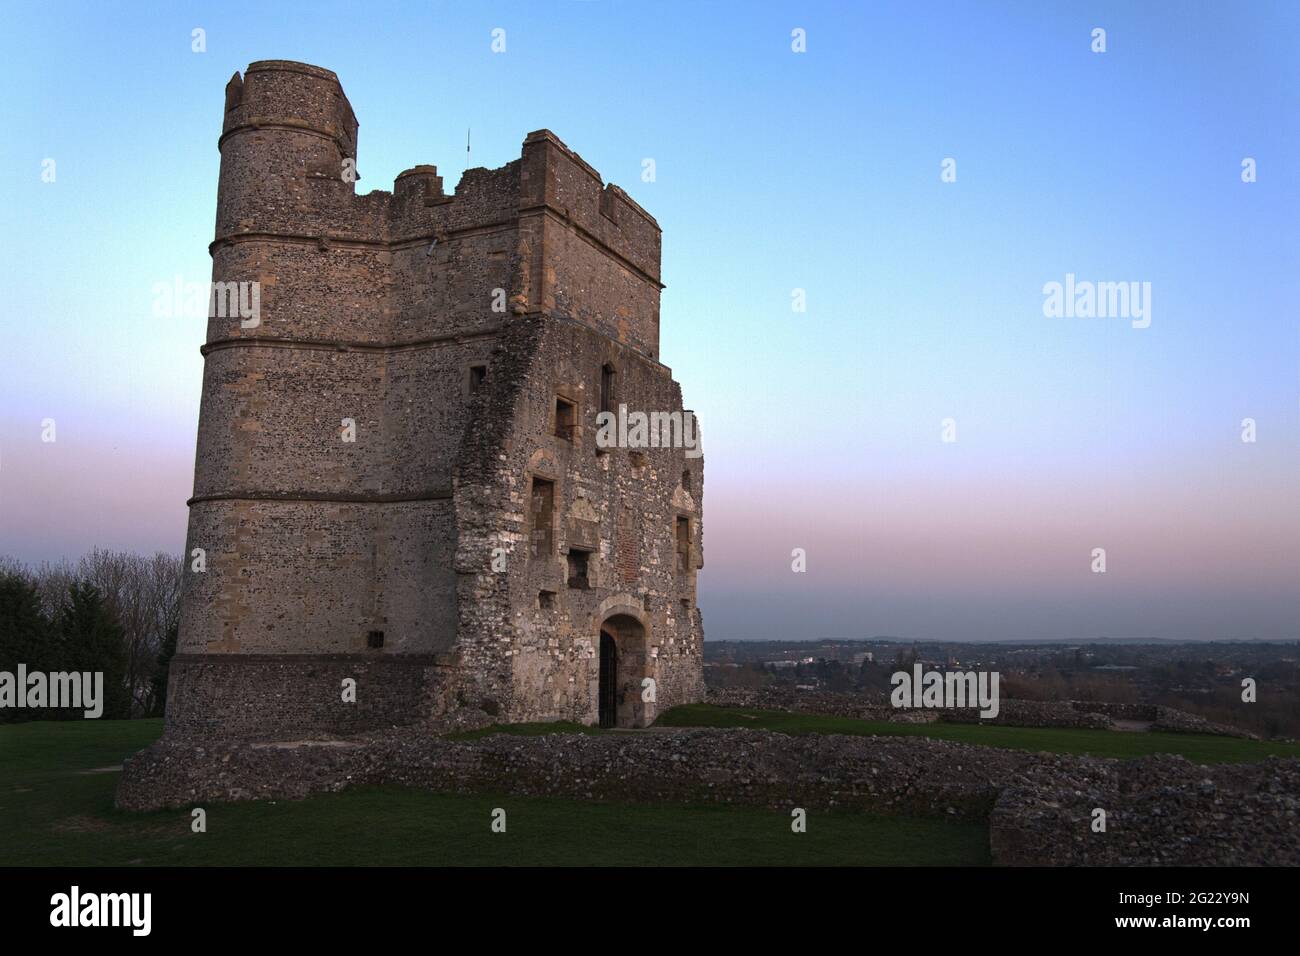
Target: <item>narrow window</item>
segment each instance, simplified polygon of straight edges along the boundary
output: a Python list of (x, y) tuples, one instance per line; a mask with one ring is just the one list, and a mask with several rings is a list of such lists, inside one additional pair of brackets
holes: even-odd
[(600, 411), (605, 412), (613, 412), (615, 399), (615, 367), (611, 364), (605, 364), (601, 369), (600, 392)]
[(688, 493), (692, 493), (692, 478), (690, 470), (688, 469), (682, 472), (681, 483), (683, 490)]
[(573, 441), (576, 423), (576, 405), (562, 398), (557, 398), (555, 409), (555, 435), (569, 441)]
[(690, 555), (690, 525), (689, 518), (679, 516), (676, 520), (676, 546), (678, 561), (678, 569), (681, 574), (689, 573)]
[(472, 395), (480, 391), (486, 380), (487, 369), (486, 365), (475, 365), (470, 367), (469, 372), (469, 390)]
[(532, 546), (531, 555), (537, 557), (550, 555), (552, 547), (552, 524), (554, 501), (554, 482), (533, 477), (531, 491), (531, 519), (530, 538)]
[(568, 555), (568, 587), (583, 590), (589, 589), (588, 569), (589, 559), (589, 551), (571, 548)]
[(384, 632), (380, 630), (373, 630), (368, 632), (367, 639), (367, 644), (370, 649), (378, 649), (384, 647)]

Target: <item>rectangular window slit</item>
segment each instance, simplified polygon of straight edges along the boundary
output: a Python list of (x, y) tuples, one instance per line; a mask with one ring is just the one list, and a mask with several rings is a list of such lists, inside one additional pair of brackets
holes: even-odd
[(576, 404), (561, 398), (557, 398), (555, 408), (555, 436), (573, 442), (576, 428)]
[(588, 574), (589, 552), (583, 550), (571, 548), (568, 555), (568, 588), (585, 590), (590, 588)]
[(615, 370), (613, 365), (607, 364), (602, 367), (600, 385), (600, 411), (605, 412), (615, 412), (614, 406), (615, 396)]
[(552, 550), (554, 498), (554, 482), (545, 479), (533, 478), (530, 497), (530, 537), (532, 557), (542, 557), (550, 554)]

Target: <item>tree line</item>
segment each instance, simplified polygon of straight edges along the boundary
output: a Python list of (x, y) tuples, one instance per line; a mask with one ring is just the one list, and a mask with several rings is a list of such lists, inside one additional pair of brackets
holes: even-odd
[[(97, 549), (77, 560), (31, 566), (0, 556), (0, 672), (16, 674), (21, 663), (29, 673), (100, 672), (104, 673), (104, 720), (162, 715), (165, 703), (168, 665), (176, 647), (184, 566), (182, 557), (161, 552), (151, 556)], [(40, 719), (81, 719), (81, 712), (50, 709), (21, 709), (0, 707), (0, 722)]]

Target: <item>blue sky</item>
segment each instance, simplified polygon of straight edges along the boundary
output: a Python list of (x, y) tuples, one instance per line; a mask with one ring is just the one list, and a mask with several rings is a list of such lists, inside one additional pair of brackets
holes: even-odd
[[(494, 167), (514, 159), (527, 132), (548, 127), (654, 214), (664, 229), (662, 353), (703, 422), (707, 456), (706, 557), (700, 596), (709, 637), (1300, 637), (1300, 379), (1297, 110), (1300, 8), (1286, 3), (655, 4), (570, 0), (562, 3), (55, 4), (12, 6), (4, 35), (6, 135), (0, 138), (8, 300), (0, 362), (0, 551), (31, 561), (77, 555), (92, 546), (180, 549), (192, 470), (203, 323), (150, 315), (154, 282), (209, 278), (224, 82), (254, 59), (298, 59), (337, 71), (360, 121), (359, 192), (388, 188), (401, 169), (435, 162), (451, 189), (465, 164), (465, 130), (472, 128), (472, 164)], [(1042, 286), (1065, 277), (1152, 283), (1152, 324), (1044, 317)], [(1107, 546), (1108, 574), (1091, 574), (1089, 552)], [(808, 551), (808, 573), (790, 572), (792, 548)], [(43, 418), (56, 419), (58, 442), (39, 442)], [(1257, 420), (1258, 442), (1239, 441), (1244, 417)], [(957, 442), (939, 441), (941, 419), (956, 419)], [(807, 53), (791, 52), (791, 29), (807, 30)], [(1242, 158), (1257, 160), (1258, 182), (1241, 182)], [(1107, 30), (1107, 52), (1090, 51), (1092, 28)], [(940, 182), (943, 159), (956, 159), (957, 182)], [(506, 53), (490, 51), (492, 29), (506, 30)], [(191, 52), (193, 28), (206, 30), (206, 53)], [(807, 290), (807, 312), (791, 311), (794, 288)], [(655, 159), (656, 181), (641, 181), (642, 159)], [(56, 160), (56, 182), (40, 181), (45, 158)]]

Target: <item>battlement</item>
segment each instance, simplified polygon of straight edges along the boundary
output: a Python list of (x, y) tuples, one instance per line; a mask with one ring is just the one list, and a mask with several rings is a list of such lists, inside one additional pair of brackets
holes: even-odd
[[(215, 281), (262, 281), (264, 324), (249, 329), (220, 316), (210, 323), (209, 341), (264, 337), (391, 346), (448, 334), (475, 334), (519, 314), (554, 314), (592, 327), (658, 360), (661, 230), (653, 217), (546, 128), (527, 134), (518, 159), (496, 169), (468, 168), (450, 193), (435, 165), (415, 165), (397, 175), (391, 191), (356, 192), (359, 123), (335, 73), (319, 67), (284, 60), (257, 61), (227, 83), (220, 147), (222, 158), (216, 236), (212, 245)], [(277, 277), (301, 273), (325, 280), (316, 288), (290, 285)], [(502, 315), (499, 290), (505, 290), (511, 308)]]
[(604, 183), (598, 171), (548, 129), (528, 133), (523, 145), (523, 171), (521, 175), (521, 204), (526, 208), (547, 208), (565, 223), (581, 231), (585, 238), (603, 247), (655, 284), (659, 283), (661, 231), (657, 221), (617, 186)]
[(237, 71), (226, 86), (226, 107), (222, 138), (242, 129), (257, 129), (280, 126), (312, 132), (335, 140), (344, 156), (355, 157), (358, 121), (335, 73), (326, 69), (292, 61), (256, 61), (249, 65), (243, 78)]
[(399, 174), (394, 181), (393, 195), (403, 197), (416, 194), (428, 205), (451, 201), (454, 197), (445, 195), (443, 191), (443, 178), (438, 175), (437, 165), (418, 165)]
[[(546, 142), (556, 147), (560, 155), (587, 173), (599, 186), (604, 184), (599, 172), (565, 144), (558, 136), (547, 128), (530, 132), (524, 140), (525, 149), (532, 143)], [(628, 196), (622, 189), (611, 183), (604, 187), (606, 192), (612, 191), (620, 199), (628, 205), (642, 218), (657, 230), (659, 229), (657, 221), (647, 211)], [(614, 218), (611, 212), (602, 205), (602, 211)], [(602, 194), (602, 203), (608, 197)]]

